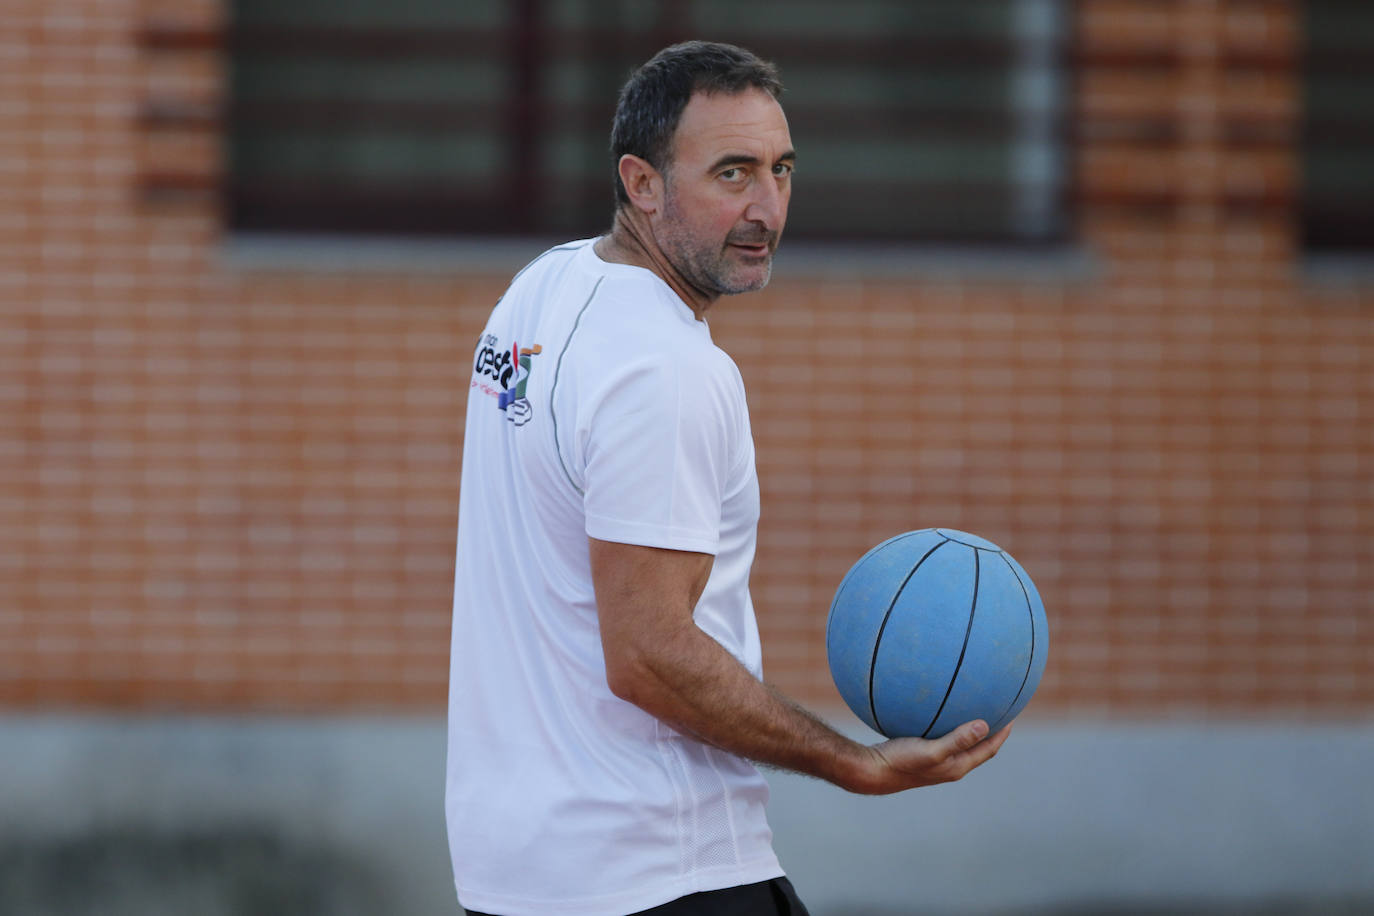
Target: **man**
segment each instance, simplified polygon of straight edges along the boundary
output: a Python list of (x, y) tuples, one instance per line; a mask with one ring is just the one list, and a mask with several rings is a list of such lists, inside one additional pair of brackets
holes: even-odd
[(447, 817), (459, 900), (473, 911), (504, 914), (805, 913), (777, 863), (764, 813), (768, 786), (749, 760), (819, 776), (851, 791), (878, 794), (956, 779), (994, 754), (1007, 732), (987, 738), (985, 722), (969, 723), (939, 741), (899, 739), (868, 747), (845, 738), (761, 682), (759, 641), (748, 586), (759, 507), (753, 447), (742, 381), (734, 363), (712, 343), (705, 315), (721, 296), (763, 288), (785, 220), (795, 159), (774, 67), (733, 46), (692, 42), (665, 49), (633, 75), (621, 93), (612, 134), (618, 207), (609, 235), (552, 248), (517, 275), (478, 340), (466, 421), (457, 558), (451, 680)]

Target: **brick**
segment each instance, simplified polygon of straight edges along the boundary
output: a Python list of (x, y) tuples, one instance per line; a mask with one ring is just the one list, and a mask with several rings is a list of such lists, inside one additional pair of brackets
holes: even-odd
[[(1374, 706), (1374, 638), (1360, 613), (1370, 594), (1374, 434), (1366, 420), (1374, 354), (1367, 285), (1308, 286), (1301, 278), (1292, 214), (1227, 209), (1222, 198), (1291, 194), (1299, 176), (1296, 149), (1228, 140), (1233, 123), (1291, 130), (1300, 115), (1301, 88), (1283, 68), (1222, 67), (1223, 52), (1279, 54), (1297, 40), (1295, 14), (1282, 3), (1160, 4), (1151, 0), (1090, 0), (1077, 6), (1086, 51), (1180, 51), (1178, 67), (1093, 67), (1077, 77), (1072, 108), (1092, 126), (1163, 122), (1175, 140), (1091, 139), (1073, 154), (1078, 185), (1089, 192), (1075, 228), (1100, 270), (1061, 280), (778, 278), (765, 293), (730, 301), (712, 331), (738, 361), (750, 391), (765, 511), (753, 581), (771, 679), (810, 702), (837, 702), (823, 664), (823, 611), (847, 567), (879, 539), (931, 523), (971, 529), (1009, 546), (1037, 579), (1049, 607), (1056, 648), (1034, 709), (1076, 715), (1365, 714)], [(505, 279), (486, 275), (239, 273), (219, 265), (217, 216), (211, 206), (144, 208), (130, 190), (141, 169), (217, 169), (220, 137), (137, 131), (136, 114), (147, 97), (213, 102), (224, 94), (220, 62), (197, 54), (148, 57), (132, 44), (131, 8), (46, 17), (33, 2), (0, 44), (0, 66), (24, 91), (0, 107), (0, 292), (13, 304), (0, 334), (0, 399), (19, 419), (0, 455), (0, 579), (14, 600), (0, 611), (0, 702), (15, 706), (173, 707), (197, 710), (435, 708), (443, 704), (464, 373), (473, 338)], [(215, 23), (224, 6), (200, 0), (141, 9)], [(1144, 193), (1177, 200), (1153, 211), (1111, 201)]]

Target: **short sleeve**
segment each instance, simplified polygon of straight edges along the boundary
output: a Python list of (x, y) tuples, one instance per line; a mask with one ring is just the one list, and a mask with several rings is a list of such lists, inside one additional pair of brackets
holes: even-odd
[(715, 554), (719, 543), (722, 505), (738, 444), (737, 419), (738, 405), (720, 361), (696, 361), (682, 355), (660, 356), (656, 359), (642, 359), (616, 373), (588, 413), (583, 434), (585, 465), (583, 496), (587, 535), (601, 540)]

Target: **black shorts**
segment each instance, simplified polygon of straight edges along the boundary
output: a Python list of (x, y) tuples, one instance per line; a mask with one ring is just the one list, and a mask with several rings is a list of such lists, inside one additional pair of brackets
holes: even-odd
[[(809, 916), (808, 911), (798, 898), (790, 881), (784, 876), (768, 881), (711, 891), (695, 893), (637, 913), (632, 916)], [(468, 910), (469, 916), (491, 916), (479, 912)]]

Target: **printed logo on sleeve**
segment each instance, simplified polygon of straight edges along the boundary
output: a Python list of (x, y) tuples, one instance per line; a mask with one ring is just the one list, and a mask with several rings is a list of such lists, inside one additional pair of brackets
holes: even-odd
[(515, 426), (524, 426), (532, 417), (532, 409), (526, 396), (526, 390), (534, 358), (542, 353), (542, 346), (537, 344), (522, 349), (516, 341), (507, 348), (493, 334), (484, 334), (478, 344), (471, 387), (479, 388), (486, 394), (497, 399), (497, 406)]

